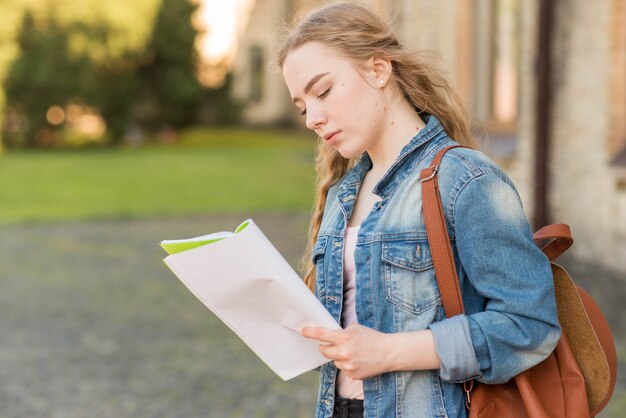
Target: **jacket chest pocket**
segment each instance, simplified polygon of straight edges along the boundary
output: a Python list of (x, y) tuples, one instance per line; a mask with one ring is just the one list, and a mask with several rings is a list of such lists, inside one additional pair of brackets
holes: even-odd
[(391, 241), (382, 243), (382, 252), (381, 256), (384, 276), (384, 282), (386, 297), (391, 303), (407, 311), (418, 314), (435, 307), (440, 303), (440, 299), (430, 249), (427, 240), (416, 240), (412, 241)]
[(327, 239), (326, 235), (321, 237), (318, 237), (311, 254), (312, 261), (315, 266), (316, 276), (316, 287), (315, 291), (317, 298), (321, 300), (325, 294), (325, 279), (326, 273), (324, 270), (324, 262), (326, 251)]

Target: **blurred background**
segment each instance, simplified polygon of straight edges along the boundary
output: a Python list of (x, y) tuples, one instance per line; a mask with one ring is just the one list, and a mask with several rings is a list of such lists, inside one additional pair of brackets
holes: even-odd
[[(0, 417), (312, 417), (318, 378), (315, 371), (283, 383), (236, 336), (209, 312), (164, 266), (159, 241), (232, 229), (251, 216), (296, 270), (303, 254), (315, 180), (313, 165), (316, 137), (305, 130), (272, 57), (279, 28), (294, 17), (329, 2), (311, 0), (106, 0), (0, 0), (0, 318)], [(559, 261), (602, 306), (615, 334), (620, 368), (626, 358), (626, 324), (621, 309), (626, 293), (626, 4), (625, 0), (370, 0), (365, 2), (391, 22), (405, 43), (440, 55), (439, 65), (461, 93), (471, 113), (482, 150), (500, 163), (515, 181), (534, 229), (549, 223), (569, 223), (576, 243)], [(626, 380), (619, 374), (616, 392), (602, 417), (622, 417), (626, 408)]]

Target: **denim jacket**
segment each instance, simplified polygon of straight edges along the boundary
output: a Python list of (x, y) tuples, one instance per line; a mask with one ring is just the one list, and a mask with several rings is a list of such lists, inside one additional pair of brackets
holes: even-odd
[[(439, 187), (466, 313), (450, 318), (445, 317), (437, 284), (422, 211), (420, 170), (429, 166), (432, 159), (441, 148), (455, 144), (447, 135), (435, 116), (426, 116), (427, 125), (402, 150), (397, 159), (372, 190), (380, 199), (360, 226), (355, 252), (356, 278), (356, 311), (359, 324), (387, 333), (395, 333), (431, 329), (441, 364), (440, 370), (388, 372), (363, 381), (365, 418), (420, 417), (466, 417), (465, 396), (461, 382), (472, 379), (487, 383), (502, 383), (546, 358), (552, 351), (560, 336), (550, 262), (533, 241), (532, 233), (515, 186), (500, 167), (480, 151), (463, 148), (452, 149), (444, 156), (438, 175)], [(341, 318), (343, 287), (343, 256), (346, 230), (363, 177), (373, 164), (365, 152), (357, 164), (329, 189), (321, 226), (311, 255), (316, 268), (316, 296), (339, 323)], [(316, 418), (332, 418), (337, 370), (332, 361), (321, 367)]]

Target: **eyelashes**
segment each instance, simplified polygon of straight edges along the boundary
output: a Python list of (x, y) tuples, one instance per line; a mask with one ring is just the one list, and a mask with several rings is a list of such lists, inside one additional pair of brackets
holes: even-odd
[(331, 89), (332, 88), (329, 88), (317, 97), (319, 98), (317, 99), (321, 99), (327, 96)]
[[(317, 95), (317, 99), (322, 99), (326, 97), (329, 93), (331, 89), (332, 88), (328, 88), (327, 90), (322, 93), (318, 96)], [(305, 116), (306, 114), (306, 109), (304, 109), (300, 114), (301, 116)]]

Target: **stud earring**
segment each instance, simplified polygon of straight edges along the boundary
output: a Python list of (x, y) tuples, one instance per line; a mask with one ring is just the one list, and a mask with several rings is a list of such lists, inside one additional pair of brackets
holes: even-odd
[(379, 82), (380, 86), (383, 86), (385, 83), (384, 79), (380, 79)]

